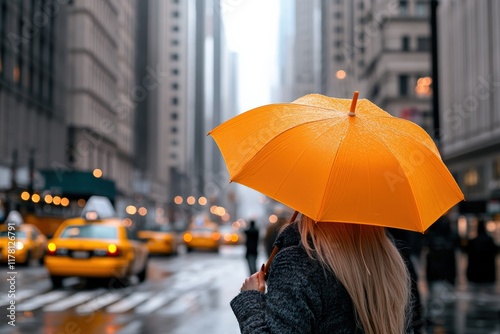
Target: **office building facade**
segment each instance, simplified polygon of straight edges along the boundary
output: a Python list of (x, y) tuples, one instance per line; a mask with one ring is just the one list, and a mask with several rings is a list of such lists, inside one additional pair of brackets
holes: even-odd
[(482, 214), (487, 213), (497, 215), (500, 211), (500, 98), (498, 93), (500, 88), (500, 25), (497, 18), (500, 14), (500, 4), (496, 1), (468, 1), (440, 0), (438, 8), (438, 40), (439, 46), (441, 135), (442, 141), (441, 149), (446, 162), (464, 193), (466, 201), (460, 204), (461, 213)]

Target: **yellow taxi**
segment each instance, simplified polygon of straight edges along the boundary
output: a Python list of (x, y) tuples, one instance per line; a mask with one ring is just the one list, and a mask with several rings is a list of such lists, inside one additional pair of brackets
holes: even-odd
[(138, 232), (138, 235), (141, 240), (145, 240), (150, 254), (163, 255), (170, 255), (177, 254), (178, 241), (176, 232), (168, 225), (159, 225), (149, 230), (142, 230)]
[(31, 260), (35, 260), (41, 262), (43, 261), (47, 240), (37, 227), (33, 225), (24, 223), (19, 225), (0, 225), (0, 262), (8, 262), (17, 265), (22, 265), (29, 266)]
[(221, 244), (226, 245), (239, 245), (244, 243), (244, 236), (239, 229), (235, 228), (231, 225), (224, 225), (219, 228), (219, 231), (221, 235)]
[(183, 240), (188, 252), (192, 251), (194, 249), (202, 249), (211, 250), (217, 252), (219, 251), (219, 244), (221, 236), (218, 230), (218, 225), (214, 223), (206, 223), (202, 224), (191, 224), (183, 236)]
[(75, 218), (64, 221), (53, 236), (48, 242), (45, 259), (45, 264), (48, 270), (54, 288), (62, 286), (62, 280), (66, 277), (106, 278), (113, 279), (136, 275), (142, 283), (146, 278), (148, 259), (148, 250), (145, 243), (141, 242), (131, 228), (132, 222), (128, 219), (113, 218), (89, 219), (98, 217), (86, 215), (86, 218)]

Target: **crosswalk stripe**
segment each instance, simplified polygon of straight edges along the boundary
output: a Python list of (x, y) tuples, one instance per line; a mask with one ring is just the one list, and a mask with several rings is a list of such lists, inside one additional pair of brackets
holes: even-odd
[(94, 299), (86, 303), (81, 305), (76, 308), (76, 312), (81, 314), (84, 313), (91, 313), (96, 311), (118, 300), (123, 297), (122, 293), (116, 292), (109, 292)]
[(34, 298), (21, 303), (18, 308), (18, 311), (22, 312), (27, 311), (32, 311), (42, 306), (63, 298), (67, 296), (70, 293), (67, 291), (53, 291), (34, 297)]
[[(23, 300), (29, 298), (30, 298), (37, 294), (42, 292), (43, 291), (35, 290), (23, 290), (15, 293), (15, 298), (16, 303), (18, 303)], [(0, 302), (0, 307), (6, 306), (10, 304), (11, 299), (7, 299), (2, 297), (2, 299)], [(8, 297), (7, 293), (6, 295), (5, 293), (5, 297)]]
[(141, 327), (142, 327), (142, 323), (140, 320), (136, 320), (134, 321), (133, 321), (129, 324), (121, 329), (121, 330), (116, 333), (118, 334), (133, 334), (138, 333)]
[(67, 309), (85, 302), (94, 297), (105, 292), (101, 288), (100, 290), (84, 292), (79, 292), (64, 300), (48, 305), (43, 308), (43, 311), (50, 312), (62, 311)]
[(130, 295), (116, 303), (106, 308), (106, 312), (113, 313), (122, 313), (128, 311), (151, 296), (153, 294), (150, 292), (137, 292)]
[(170, 289), (176, 289), (184, 291), (189, 291), (202, 286), (207, 285), (209, 282), (217, 280), (216, 279), (217, 274), (214, 272), (208, 272), (201, 275), (196, 275), (198, 276), (192, 275), (188, 276), (185, 278), (182, 276), (177, 277), (174, 283), (170, 285)]
[(163, 315), (178, 315), (190, 309), (197, 301), (201, 294), (200, 290), (195, 292), (189, 292), (185, 294), (180, 298), (177, 299), (171, 304), (163, 310), (157, 312), (160, 314)]
[(155, 296), (149, 300), (144, 304), (143, 304), (137, 308), (136, 307), (136, 312), (142, 314), (151, 313), (155, 311), (162, 306), (166, 304), (175, 298), (177, 295), (175, 292), (169, 291), (168, 292), (161, 294)]

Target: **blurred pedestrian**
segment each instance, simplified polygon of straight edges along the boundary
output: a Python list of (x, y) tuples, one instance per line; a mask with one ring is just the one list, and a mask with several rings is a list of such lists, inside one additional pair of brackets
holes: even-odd
[(274, 243), (282, 227), (288, 222), (286, 218), (284, 217), (279, 217), (277, 221), (275, 223), (271, 223), (266, 230), (266, 233), (264, 237), (264, 244), (266, 252), (268, 257), (271, 255), (273, 248)]
[(459, 240), (457, 235), (451, 230), (451, 221), (446, 213), (438, 219), (426, 232), (424, 239), (424, 246), (426, 250), (426, 277), (429, 293), (426, 304), (426, 321), (430, 324), (435, 323), (442, 314), (441, 310), (435, 306), (441, 303), (440, 298), (444, 293), (454, 290), (455, 284), (457, 265), (455, 252), (459, 247)]
[(251, 219), (249, 228), (245, 230), (246, 240), (245, 245), (246, 243), (246, 261), (247, 259), (250, 275), (251, 275), (257, 272), (256, 262), (258, 254), (259, 236), (259, 231), (256, 227), (255, 221)]
[(413, 313), (412, 326), (414, 334), (419, 334), (424, 333), (424, 328), (425, 322), (423, 313), (424, 309), (422, 303), (420, 293), (418, 289), (418, 275), (412, 260), (413, 250), (414, 246), (416, 243), (415, 239), (419, 238), (415, 232), (392, 228), (388, 228), (387, 231), (393, 239), (393, 242), (403, 258), (407, 266), (408, 271), (410, 275), (411, 281), (412, 309)]
[(469, 282), (477, 284), (491, 284), (495, 282), (496, 278), (496, 256), (498, 252), (498, 248), (495, 243), (492, 237), (487, 234), (485, 224), (486, 226), (486, 221), (482, 218), (478, 220), (477, 231), (477, 236), (473, 239), (469, 241), (466, 247), (466, 251), (468, 255), (467, 278)]
[(286, 226), (279, 235), (275, 244), (279, 249), (271, 265), (266, 288), (264, 264), (262, 270), (246, 279), (239, 294), (230, 302), (243, 334), (258, 333), (341, 333), (394, 334), (411, 333), (410, 280), (404, 261), (396, 248), (386, 235), (383, 227), (346, 223), (320, 222), (303, 215), (301, 219)]
[(15, 210), (13, 210), (9, 212), (5, 221), (5, 224), (11, 225), (15, 227), (17, 227), (21, 226), (24, 222), (23, 218), (19, 211)]
[(424, 238), (424, 244), (427, 249), (426, 262), (426, 278), (430, 289), (432, 289), (432, 285), (437, 282), (446, 282), (453, 286), (455, 285), (456, 271), (456, 257), (455, 252), (458, 248), (458, 238), (451, 228), (451, 221), (447, 215), (445, 214), (438, 219), (427, 231)]

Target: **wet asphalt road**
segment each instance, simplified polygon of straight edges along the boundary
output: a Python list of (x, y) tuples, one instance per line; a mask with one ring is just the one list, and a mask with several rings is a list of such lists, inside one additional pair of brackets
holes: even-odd
[[(228, 304), (239, 289), (248, 271), (244, 257), (244, 247), (222, 247), (220, 254), (204, 252), (185, 253), (181, 251), (177, 257), (153, 257), (150, 263), (147, 282), (140, 284), (134, 278), (127, 287), (110, 288), (106, 285), (72, 279), (65, 280), (63, 289), (52, 290), (45, 267), (36, 265), (28, 268), (18, 268), (16, 276), (16, 294), (15, 327), (8, 325), (9, 285), (7, 267), (1, 267), (0, 324), (0, 333), (59, 334), (84, 334), (88, 333), (125, 334), (148, 333), (190, 334), (194, 333), (213, 334), (239, 334), (238, 325)], [(420, 286), (429, 309), (429, 318), (432, 322), (427, 326), (427, 333), (452, 334), (500, 334), (500, 292), (497, 286), (490, 289), (477, 289), (460, 283), (456, 288), (444, 285), (438, 286), (431, 296), (423, 281)], [(261, 256), (258, 262), (262, 263), (266, 259)]]
[(40, 266), (18, 269), (16, 276), (16, 296), (15, 327), (8, 325), (8, 295), (7, 268), (3, 267), (0, 302), (1, 312), (0, 333), (80, 334), (91, 333), (121, 334), (134, 333), (163, 333), (182, 334), (186, 333), (227, 334), (239, 333), (238, 325), (229, 307), (229, 301), (238, 291), (247, 273), (246, 261), (244, 262), (244, 249), (238, 246), (221, 248), (220, 254), (204, 252), (182, 253), (174, 257), (151, 257), (147, 281), (140, 285), (134, 277), (128, 286), (123, 288), (108, 288), (106, 285), (72, 279), (65, 280), (63, 289), (52, 290), (45, 268)]

